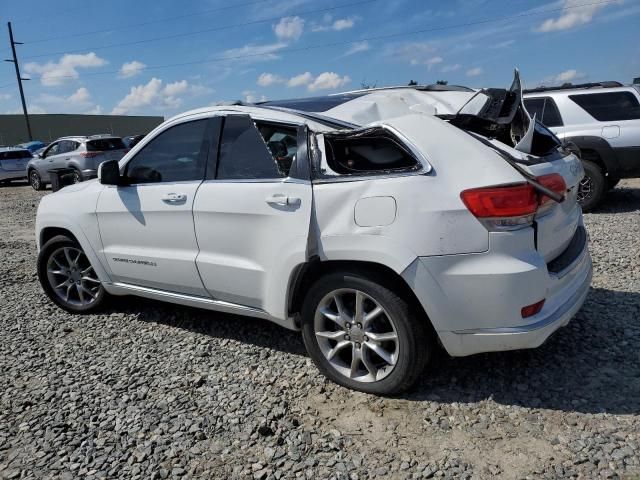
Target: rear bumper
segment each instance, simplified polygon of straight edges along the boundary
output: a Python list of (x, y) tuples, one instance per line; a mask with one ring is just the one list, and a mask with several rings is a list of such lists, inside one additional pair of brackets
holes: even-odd
[(591, 257), (587, 254), (584, 262), (589, 266), (584, 269), (584, 276), (576, 280), (577, 285), (573, 285), (565, 292), (566, 300), (553, 310), (534, 323), (519, 327), (507, 327), (454, 332), (438, 332), (442, 343), (449, 354), (453, 356), (465, 356), (478, 353), (536, 348), (544, 343), (556, 330), (568, 324), (575, 314), (579, 311), (587, 297), (592, 277)]
[[(464, 356), (485, 352), (525, 349), (538, 347), (557, 329), (567, 324), (584, 303), (591, 283), (592, 265), (587, 242), (573, 256), (573, 261), (564, 264), (561, 269), (554, 267), (553, 262), (548, 266), (533, 248), (522, 249), (524, 240), (514, 239), (515, 234), (491, 240), (495, 250), (480, 254), (420, 258), (402, 274), (413, 289), (429, 316), (445, 349), (451, 356)], [(545, 303), (541, 312), (523, 320), (520, 309), (535, 303), (543, 299)], [(518, 247), (508, 252), (509, 245)]]

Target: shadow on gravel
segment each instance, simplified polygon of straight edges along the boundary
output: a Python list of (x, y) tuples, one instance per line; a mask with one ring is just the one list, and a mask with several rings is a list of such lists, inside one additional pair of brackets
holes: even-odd
[(595, 209), (588, 213), (595, 214), (627, 213), (640, 211), (640, 188), (625, 187), (618, 187), (608, 192), (602, 203)]
[(221, 339), (227, 339), (254, 345), (258, 347), (280, 351), (285, 353), (306, 356), (306, 352), (300, 333), (291, 331), (265, 320), (257, 319), (245, 316), (235, 315), (170, 304), (137, 297), (119, 297), (112, 304), (111, 308), (107, 310), (105, 314), (120, 313), (135, 314), (140, 321), (162, 324)]
[(27, 180), (21, 181), (23, 180), (19, 181), (12, 181), (8, 183), (0, 182), (0, 188), (4, 188), (21, 187), (29, 185), (28, 181)]
[(428, 400), (443, 402), (476, 402), (491, 398), (498, 403), (533, 408), (543, 408), (569, 412), (625, 414), (639, 414), (640, 408), (640, 293), (623, 292), (604, 289), (592, 289), (583, 308), (567, 327), (560, 329), (541, 347), (531, 350), (485, 354), (462, 358), (451, 358), (443, 354), (417, 387), (403, 397), (413, 401)]
[[(587, 413), (640, 414), (640, 293), (614, 291), (605, 289), (592, 289), (583, 308), (567, 327), (560, 329), (541, 347), (531, 350), (484, 354), (461, 358), (451, 358), (444, 354), (438, 355), (433, 365), (416, 387), (401, 397), (408, 400), (471, 403), (489, 399), (507, 405)], [(123, 297), (116, 302), (110, 313), (128, 313), (137, 315), (140, 320), (166, 325), (221, 339), (228, 339), (290, 354), (307, 356), (300, 334), (263, 320), (178, 306), (132, 297)]]

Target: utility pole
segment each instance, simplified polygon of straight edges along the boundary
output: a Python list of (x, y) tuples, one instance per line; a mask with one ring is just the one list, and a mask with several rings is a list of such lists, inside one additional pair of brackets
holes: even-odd
[(22, 83), (23, 80), (31, 80), (27, 78), (22, 78), (20, 73), (19, 64), (16, 52), (15, 45), (22, 45), (23, 43), (14, 41), (11, 22), (8, 22), (8, 26), (10, 42), (13, 55), (13, 60), (8, 59), (4, 60), (8, 62), (14, 63), (21, 99), (23, 110), (25, 120), (28, 134), (29, 141), (33, 140), (25, 98)]

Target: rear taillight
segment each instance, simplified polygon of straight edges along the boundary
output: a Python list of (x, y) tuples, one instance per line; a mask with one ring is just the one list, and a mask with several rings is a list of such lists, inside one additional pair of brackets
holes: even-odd
[(102, 153), (103, 152), (95, 151), (84, 151), (86, 152), (81, 152), (80, 155), (84, 158), (92, 158), (96, 157)]
[[(531, 225), (535, 215), (548, 212), (556, 204), (550, 198), (537, 192), (531, 184), (517, 184), (512, 185), (481, 188), (466, 190), (461, 193), (461, 199), (472, 214), (491, 230), (512, 230)], [(539, 183), (557, 193), (564, 195), (566, 189), (566, 185), (561, 175), (557, 174), (550, 174), (538, 178)]]
[[(565, 181), (561, 175), (555, 173), (538, 177), (537, 179), (539, 183), (556, 193), (562, 196), (566, 194), (567, 187)], [(556, 204), (551, 198), (545, 195), (540, 195), (540, 205), (537, 214), (539, 216), (544, 214), (551, 210)]]

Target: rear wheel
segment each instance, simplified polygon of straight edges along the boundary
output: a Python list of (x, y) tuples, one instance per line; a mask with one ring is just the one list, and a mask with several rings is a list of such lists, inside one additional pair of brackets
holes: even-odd
[(432, 353), (434, 342), (426, 324), (426, 319), (416, 314), (406, 301), (381, 282), (372, 280), (361, 274), (344, 272), (327, 275), (316, 282), (310, 289), (304, 302), (302, 316), (302, 333), (307, 350), (320, 372), (335, 382), (348, 388), (374, 394), (393, 394), (411, 387), (423, 371)]
[(34, 190), (39, 191), (44, 190), (45, 186), (41, 179), (41, 178), (38, 172), (34, 169), (32, 169), (29, 173), (29, 180), (30, 184)]
[(83, 313), (93, 311), (101, 307), (107, 295), (102, 284), (82, 248), (76, 241), (62, 235), (53, 238), (44, 244), (38, 256), (37, 269), (39, 280), (45, 292), (52, 301), (65, 310), (75, 313)]
[(587, 212), (596, 207), (602, 199), (606, 191), (606, 179), (602, 171), (598, 165), (588, 160), (582, 160), (585, 175), (579, 185), (577, 199), (583, 210)]

